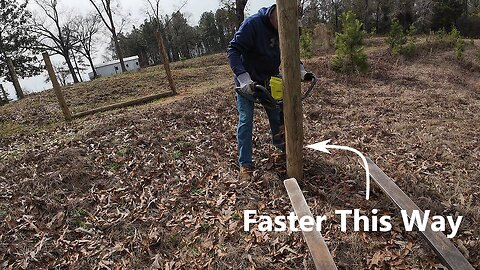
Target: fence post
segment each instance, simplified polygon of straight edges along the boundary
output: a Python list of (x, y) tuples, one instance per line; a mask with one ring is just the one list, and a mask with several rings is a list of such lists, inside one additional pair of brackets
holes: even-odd
[(21, 87), (12, 61), (11, 58), (7, 57), (7, 64), (10, 74), (12, 80), (16, 93), (18, 99), (22, 99), (24, 98), (24, 94)]
[(162, 54), (164, 68), (166, 73), (170, 88), (172, 93), (175, 95), (177, 94), (175, 85), (172, 77), (169, 60), (168, 57), (165, 46), (163, 36), (159, 31), (156, 31), (156, 36), (160, 51), (161, 56)]
[(72, 116), (67, 105), (59, 84), (56, 76), (49, 56), (47, 52), (44, 52), (42, 55), (51, 81), (57, 98), (60, 106), (64, 115), (66, 121), (70, 121), (72, 120)]
[(278, 28), (279, 32), (284, 90), (284, 114), (286, 142), (287, 168), (288, 177), (295, 178), (300, 182), (303, 177), (303, 115), (301, 97), (300, 57), (299, 34), (297, 11), (298, 13), (297, 1), (287, 0), (277, 0)]
[(6, 103), (9, 103), (8, 97), (5, 90), (4, 89), (3, 85), (1, 83), (0, 86), (1, 93), (3, 97), (4, 98), (0, 98), (0, 100), (3, 100), (5, 104)]

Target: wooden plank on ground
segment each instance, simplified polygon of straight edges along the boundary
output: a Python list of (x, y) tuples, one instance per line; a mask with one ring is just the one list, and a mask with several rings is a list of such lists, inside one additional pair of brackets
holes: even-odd
[(89, 115), (101, 112), (103, 112), (111, 110), (118, 109), (131, 106), (138, 105), (146, 103), (153, 101), (157, 99), (168, 97), (173, 95), (172, 91), (166, 93), (158, 94), (147, 96), (137, 99), (125, 102), (115, 104), (101, 107), (86, 111), (78, 113), (73, 116), (75, 118), (80, 118)]
[[(317, 270), (336, 270), (337, 268), (326, 244), (320, 232), (315, 229), (309, 232), (307, 231), (302, 231), (304, 238), (306, 241), (309, 249), (314, 261)], [(288, 193), (291, 202), (298, 219), (300, 219), (305, 216), (309, 216), (314, 218), (308, 206), (301, 190), (295, 178), (284, 180), (284, 184)], [(314, 229), (316, 226), (314, 224)]]
[[(446, 267), (451, 270), (474, 270), (473, 267), (453, 244), (442, 232), (436, 232), (431, 229), (430, 220), (425, 231), (420, 231), (420, 233), (425, 239)], [(406, 210), (409, 217), (411, 217), (412, 211), (416, 210), (420, 211), (420, 215), (423, 217), (424, 213), (420, 209), (393, 181), (393, 180), (386, 175), (373, 161), (367, 158), (368, 165), (370, 170), (370, 174), (374, 181), (391, 200), (402, 210)], [(363, 165), (363, 162), (359, 162)]]

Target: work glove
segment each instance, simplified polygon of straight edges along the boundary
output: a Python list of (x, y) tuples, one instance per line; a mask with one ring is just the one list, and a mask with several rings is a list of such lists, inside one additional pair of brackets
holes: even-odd
[(252, 96), (254, 95), (255, 84), (248, 73), (246, 72), (237, 76), (237, 79), (239, 83), (239, 87), (238, 90), (243, 94), (249, 95)]
[(304, 81), (312, 81), (314, 78), (314, 74), (310, 72), (307, 72), (305, 69), (304, 65), (302, 63), (300, 66), (301, 80)]

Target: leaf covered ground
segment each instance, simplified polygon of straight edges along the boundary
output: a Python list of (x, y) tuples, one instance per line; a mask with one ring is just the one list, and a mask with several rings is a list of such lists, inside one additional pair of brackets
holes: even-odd
[[(268, 123), (264, 112), (257, 107), (255, 121), (254, 152), (257, 168), (252, 182), (239, 182), (237, 177), (235, 128), (237, 119), (230, 72), (223, 54), (180, 64), (173, 70), (181, 95), (140, 106), (98, 114), (67, 124), (63, 123), (52, 92), (41, 93), (0, 108), (0, 266), (6, 269), (312, 269), (313, 265), (301, 233), (243, 232), (243, 210), (251, 209), (267, 215), (287, 215), (292, 209), (281, 181), (286, 178), (284, 167), (273, 162)], [(369, 51), (371, 69), (367, 75), (346, 75), (334, 73), (329, 66), (330, 56), (316, 57), (305, 64), (320, 77), (319, 88), (304, 105), (305, 144), (332, 138), (334, 143), (357, 148), (371, 158), (423, 209), (432, 210), (433, 214), (464, 216), (460, 231), (453, 241), (475, 268), (480, 268), (480, 174), (478, 170), (480, 166), (480, 74), (473, 47), (467, 47), (465, 62), (457, 61), (450, 50), (427, 50), (413, 60), (394, 59), (383, 48)], [(364, 201), (364, 175), (355, 157), (341, 152), (324, 155), (305, 150), (305, 176), (300, 185), (314, 214), (329, 216), (323, 228), (323, 233), (339, 269), (442, 269), (439, 261), (417, 233), (404, 231), (397, 208), (376, 188), (370, 201)], [(71, 106), (76, 110), (165, 89), (166, 83), (158, 66), (141, 71), (64, 89)], [(393, 230), (386, 233), (342, 231), (334, 210), (358, 208), (367, 215), (375, 207), (380, 214), (393, 216)]]

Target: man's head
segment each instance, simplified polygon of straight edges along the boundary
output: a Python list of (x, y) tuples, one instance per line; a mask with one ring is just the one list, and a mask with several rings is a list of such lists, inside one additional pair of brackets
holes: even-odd
[(275, 5), (270, 12), (269, 16), (270, 20), (271, 23), (274, 28), (274, 29), (278, 31), (278, 23), (277, 10)]

